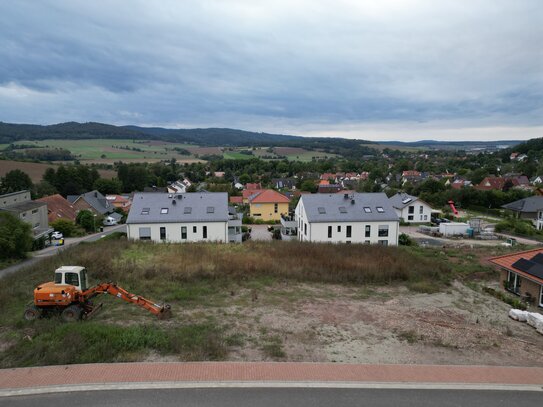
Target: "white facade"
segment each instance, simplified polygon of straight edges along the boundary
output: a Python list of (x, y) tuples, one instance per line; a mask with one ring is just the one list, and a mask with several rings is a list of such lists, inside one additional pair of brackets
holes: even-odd
[(399, 221), (373, 221), (355, 222), (351, 221), (343, 222), (309, 222), (301, 200), (296, 209), (295, 214), (298, 230), (298, 241), (335, 243), (356, 243), (369, 244), (398, 245), (399, 225)]
[(155, 223), (143, 224), (128, 224), (127, 226), (129, 239), (140, 240), (151, 240), (155, 242), (170, 242), (174, 243), (191, 242), (228, 242), (228, 222), (202, 222), (200, 223), (169, 223), (159, 224)]
[(426, 203), (420, 200), (416, 200), (407, 205), (403, 209), (395, 208), (398, 217), (402, 218), (404, 222), (415, 223), (421, 223), (430, 222), (431, 218), (432, 208)]

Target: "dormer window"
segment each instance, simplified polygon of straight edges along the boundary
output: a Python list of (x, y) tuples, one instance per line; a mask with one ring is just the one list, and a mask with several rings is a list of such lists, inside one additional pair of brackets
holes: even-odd
[(148, 215), (150, 211), (150, 208), (143, 208), (141, 212), (141, 215)]
[(169, 208), (161, 208), (161, 212), (159, 213), (164, 214), (168, 214), (169, 210)]

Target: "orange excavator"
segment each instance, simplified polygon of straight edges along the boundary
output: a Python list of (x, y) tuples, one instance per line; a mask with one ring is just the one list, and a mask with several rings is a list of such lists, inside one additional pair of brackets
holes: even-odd
[(108, 294), (144, 308), (161, 319), (165, 319), (171, 316), (171, 307), (167, 304), (157, 304), (152, 301), (138, 295), (132, 294), (113, 283), (101, 283), (93, 287), (88, 288), (87, 272), (84, 267), (76, 266), (62, 266), (55, 271), (55, 281), (41, 284), (34, 289), (34, 299), (33, 304), (27, 307), (24, 313), (25, 320), (34, 320), (48, 314), (59, 313), (64, 321), (70, 322), (89, 318), (101, 308), (102, 304), (95, 306), (91, 300), (99, 294)]

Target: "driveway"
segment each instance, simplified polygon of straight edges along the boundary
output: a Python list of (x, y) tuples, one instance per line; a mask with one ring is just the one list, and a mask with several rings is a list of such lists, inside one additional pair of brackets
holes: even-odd
[(269, 225), (250, 225), (251, 230), (252, 228), (251, 236), (251, 240), (264, 241), (271, 241), (272, 239), (272, 235), (268, 230)]
[(117, 225), (119, 226), (107, 227), (105, 228), (104, 232), (100, 232), (95, 234), (74, 238), (66, 238), (64, 246), (51, 246), (41, 250), (30, 253), (31, 257), (24, 261), (4, 269), (0, 270), (0, 279), (5, 276), (12, 273), (35, 264), (43, 258), (55, 255), (66, 248), (84, 241), (89, 242), (95, 241), (114, 232), (126, 232), (126, 225)]

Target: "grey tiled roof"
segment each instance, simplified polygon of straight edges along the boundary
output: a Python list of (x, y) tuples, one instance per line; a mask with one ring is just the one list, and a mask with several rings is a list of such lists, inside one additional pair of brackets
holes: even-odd
[[(341, 222), (345, 221), (352, 222), (391, 221), (400, 221), (386, 194), (382, 193), (354, 193), (345, 198), (345, 194), (336, 193), (334, 194), (312, 194), (302, 195), (300, 202), (302, 202), (309, 222)], [(377, 207), (382, 208), (382, 212), (378, 212)], [(364, 208), (369, 208), (369, 212)]]
[[(135, 193), (132, 204), (127, 220), (126, 224), (149, 223), (169, 223), (192, 222), (227, 222), (229, 213), (228, 206), (228, 194), (223, 192), (209, 193), (201, 193), (197, 192), (193, 193), (176, 194), (158, 193)], [(162, 208), (167, 209), (167, 213), (161, 213)], [(146, 215), (144, 209), (149, 209)], [(212, 212), (207, 208), (213, 208)]]
[(543, 196), (534, 196), (515, 201), (502, 206), (502, 208), (508, 209), (513, 211), (527, 213), (531, 213), (543, 210)]
[(408, 194), (404, 193), (397, 193), (397, 194), (389, 198), (390, 201), (393, 207), (398, 209), (402, 209), (409, 205), (410, 205), (417, 200), (418, 200), (418, 197), (412, 196)]
[[(104, 214), (113, 211), (114, 208), (112, 206), (107, 200), (104, 195), (102, 195), (99, 191), (95, 190), (83, 194), (78, 197), (82, 198), (98, 212), (101, 214)], [(72, 196), (68, 196), (69, 199)]]

